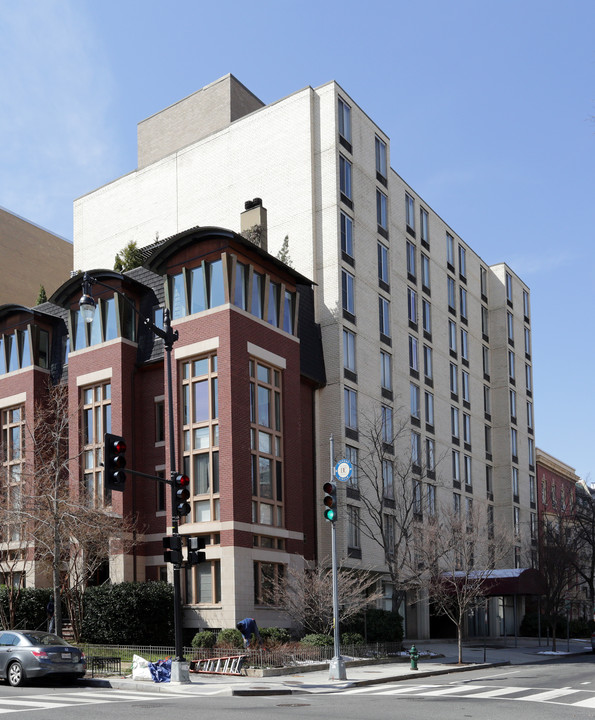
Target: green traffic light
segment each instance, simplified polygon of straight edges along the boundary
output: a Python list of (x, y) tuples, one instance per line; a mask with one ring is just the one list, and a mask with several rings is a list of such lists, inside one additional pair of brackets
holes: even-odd
[(336, 515), (336, 510), (332, 509), (333, 508), (329, 508), (325, 510), (324, 515), (325, 519), (330, 520), (328, 521), (334, 522), (336, 519), (337, 513)]

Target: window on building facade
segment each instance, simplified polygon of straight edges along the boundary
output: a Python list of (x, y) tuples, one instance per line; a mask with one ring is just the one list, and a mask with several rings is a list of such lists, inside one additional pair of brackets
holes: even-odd
[(426, 391), (424, 394), (425, 418), (426, 424), (430, 426), (434, 426), (434, 395), (431, 393)]
[(395, 496), (394, 491), (394, 471), (392, 462), (389, 460), (382, 460), (383, 498), (394, 500)]
[(412, 281), (415, 281), (417, 277), (416, 252), (415, 247), (412, 242), (406, 241), (406, 251), (407, 273), (409, 277)]
[(360, 549), (360, 511), (359, 507), (351, 505), (347, 505), (347, 528), (348, 544), (349, 548)]
[(520, 511), (518, 507), (513, 507), (513, 529), (515, 537), (518, 537), (520, 534)]
[(527, 413), (527, 426), (530, 431), (534, 429), (533, 418), (533, 405), (529, 400), (526, 405)]
[(356, 342), (355, 334), (349, 330), (343, 328), (343, 363), (344, 369), (356, 374), (356, 350), (355, 346)]
[(413, 496), (413, 512), (417, 519), (421, 519), (423, 512), (422, 489), (422, 485), (421, 481), (417, 479), (412, 479), (413, 486), (412, 490)]
[(162, 396), (155, 399), (154, 407), (155, 411), (155, 443), (158, 444), (164, 443), (165, 439), (165, 402)]
[(264, 302), (265, 280), (265, 276), (257, 272), (253, 272), (252, 291), (251, 314), (260, 319), (264, 319)]
[(395, 551), (395, 520), (394, 516), (387, 513), (385, 513), (383, 517), (384, 542), (386, 553), (391, 557)]
[(467, 275), (466, 262), (466, 249), (460, 244), (458, 248), (459, 266), (459, 274), (462, 279), (465, 279)]
[(460, 435), (459, 424), (459, 410), (456, 406), (451, 406), (451, 433), (452, 437), (458, 439)]
[(421, 272), (422, 286), (425, 292), (429, 293), (430, 287), (430, 260), (426, 255), (422, 253), (421, 256)]
[(274, 597), (274, 588), (279, 586), (285, 576), (285, 566), (280, 563), (275, 563), (259, 561), (254, 561), (254, 605), (266, 606), (275, 604)]
[(411, 462), (414, 467), (421, 467), (422, 462), (421, 447), (421, 435), (415, 431), (411, 431)]
[(252, 471), (252, 522), (279, 527), (284, 527), (283, 506), (284, 491), (282, 413), (281, 371), (258, 360), (252, 358), (249, 363), (250, 370), (251, 449)]
[(514, 341), (514, 327), (513, 316), (511, 312), (507, 312), (507, 335), (508, 339), (512, 344)]
[(387, 145), (382, 139), (375, 135), (375, 155), (376, 171), (378, 176), (386, 181), (387, 178)]
[(483, 385), (484, 408), (484, 412), (486, 416), (491, 415), (491, 390), (488, 385)]
[(515, 502), (518, 502), (519, 496), (519, 475), (518, 468), (514, 467), (512, 469), (512, 487), (513, 497), (515, 498)]
[(457, 366), (453, 363), (449, 363), (449, 377), (450, 391), (452, 395), (458, 395), (458, 377)]
[(415, 232), (415, 218), (414, 201), (413, 197), (406, 193), (405, 201), (406, 211), (406, 222), (407, 228), (411, 231)]
[(525, 380), (527, 394), (532, 392), (532, 370), (530, 365), (526, 364), (525, 367)]
[(489, 377), (490, 373), (489, 350), (488, 346), (482, 346), (482, 356), (483, 372), (485, 378), (485, 376)]
[(458, 353), (457, 352), (457, 332), (456, 323), (451, 320), (448, 321), (449, 341), (449, 351), (454, 354)]
[(454, 245), (454, 237), (447, 232), (446, 235), (446, 253), (447, 263), (454, 269), (455, 260)]
[(510, 388), (509, 393), (510, 417), (513, 422), (516, 422), (517, 413), (516, 400), (516, 391)]
[(452, 312), (456, 312), (456, 294), (455, 283), (454, 279), (447, 275), (447, 295), (448, 307)]
[(424, 358), (424, 376), (426, 380), (433, 380), (433, 355), (432, 348), (424, 344), (423, 350)]
[(385, 444), (392, 444), (393, 440), (393, 412), (390, 406), (381, 405), (381, 419), (382, 439)]
[(489, 315), (487, 307), (481, 304), (481, 329), (485, 340), (489, 337)]
[(379, 296), (379, 329), (381, 334), (387, 337), (390, 337), (390, 304), (388, 300), (381, 296)]
[(248, 310), (248, 298), (249, 276), (249, 266), (238, 261), (235, 265), (234, 305), (244, 310)]
[(82, 441), (83, 463), (83, 483), (86, 500), (90, 505), (100, 507), (111, 502), (111, 491), (104, 490), (103, 463), (103, 451), (104, 433), (111, 433), (111, 383), (107, 382), (92, 386), (82, 388)]
[(73, 311), (70, 317), (71, 325), (70, 330), (71, 350), (78, 350), (112, 340), (118, 337), (123, 337), (134, 341), (136, 337), (134, 312), (128, 303), (117, 294), (111, 298), (99, 300), (94, 316), (90, 323), (85, 323), (79, 310)]
[(511, 428), (510, 432), (511, 434), (511, 453), (514, 458), (518, 457), (518, 436), (516, 428)]
[(345, 270), (342, 270), (342, 304), (343, 310), (353, 316), (355, 315), (354, 286), (354, 276)]
[(420, 418), (420, 387), (413, 383), (410, 383), (410, 413), (412, 418), (419, 420)]
[(388, 255), (388, 248), (381, 243), (377, 243), (378, 269), (378, 279), (388, 287), (390, 281)]
[(409, 367), (411, 371), (418, 373), (419, 371), (418, 342), (417, 338), (411, 335), (409, 335)]
[(358, 476), (358, 449), (352, 446), (346, 445), (345, 448), (345, 457), (351, 464), (352, 468), (352, 472), (347, 482), (348, 486), (356, 489), (359, 487)]
[(467, 403), (470, 403), (470, 381), (469, 374), (466, 370), (462, 370), (461, 375), (461, 392), (462, 400)]
[(536, 483), (534, 475), (530, 474), (529, 477), (529, 496), (531, 507), (535, 507), (536, 503)]
[(352, 259), (354, 257), (353, 242), (353, 221), (349, 216), (342, 212), (341, 211), (340, 216), (341, 251)]
[(508, 365), (509, 381), (515, 381), (515, 355), (513, 351), (509, 350), (508, 353)]
[(468, 334), (467, 330), (461, 328), (461, 358), (468, 363), (469, 361), (469, 353)]
[(407, 287), (408, 311), (408, 321), (413, 324), (417, 326), (417, 292), (411, 288)]
[(533, 467), (535, 463), (534, 440), (532, 438), (528, 438), (528, 462), (530, 467)]
[(426, 438), (426, 469), (429, 474), (435, 471), (435, 442), (433, 438)]
[[(187, 604), (216, 604), (221, 603), (221, 577), (220, 560), (209, 560), (193, 567), (186, 567), (184, 571), (184, 602)], [(207, 545), (210, 544), (210, 538), (206, 536), (205, 540)]]
[(492, 455), (492, 428), (488, 425), (484, 425), (484, 433), (485, 449), (486, 455)]
[(388, 391), (392, 391), (392, 368), (391, 355), (383, 351), (380, 352), (381, 370), (381, 388)]
[(344, 138), (349, 143), (351, 143), (351, 111), (350, 107), (342, 98), (338, 98), (338, 128), (340, 137)]
[(480, 291), (482, 298), (487, 298), (487, 269), (480, 265)]
[(460, 313), (461, 319), (466, 320), (468, 319), (467, 308), (467, 293), (466, 289), (461, 287), (459, 292), (460, 306)]
[(422, 326), (423, 330), (427, 335), (431, 335), (432, 331), (431, 314), (431, 305), (429, 301), (424, 298), (422, 301)]
[(280, 299), (280, 294), (281, 288), (279, 283), (270, 282), (269, 287), (267, 321), (275, 327), (279, 327)]
[[(187, 522), (207, 522), (219, 519), (219, 449), (217, 356), (213, 354), (185, 361), (181, 366), (182, 382), (182, 437), (184, 473), (191, 479), (190, 488), (191, 497), (190, 502), (192, 510)], [(254, 434), (259, 426), (269, 427), (274, 415), (270, 398), (255, 384), (253, 361), (251, 361), (250, 405), (252, 445), (254, 450)]]
[(378, 227), (385, 231), (388, 231), (388, 222), (387, 201), (387, 197), (384, 193), (377, 189), (376, 192), (377, 221)]
[(358, 425), (357, 418), (357, 393), (353, 390), (349, 388), (344, 388), (344, 418), (346, 427), (352, 430), (357, 430)]
[(456, 517), (460, 518), (461, 510), (461, 498), (460, 494), (456, 493), (453, 493), (453, 510)]
[(525, 353), (527, 357), (530, 357), (531, 353), (531, 348), (530, 329), (526, 327), (524, 329), (524, 343)]
[(427, 246), (429, 245), (430, 238), (429, 237), (429, 229), (428, 212), (424, 208), (420, 208), (420, 236), (421, 242)]
[(0, 459), (1, 459), (4, 501), (6, 509), (13, 512), (7, 513), (7, 524), (0, 529), (0, 539), (5, 542), (19, 542), (22, 538), (22, 532), (19, 512), (22, 506), (22, 481), (24, 474), (25, 446), (25, 410), (24, 405), (3, 409), (0, 411), (2, 438)]
[(512, 303), (513, 299), (512, 280), (511, 275), (507, 272), (505, 276), (506, 298), (509, 303)]
[(436, 487), (431, 484), (427, 484), (427, 501), (428, 513), (430, 517), (434, 517), (436, 514)]
[(471, 445), (471, 419), (469, 414), (463, 412), (462, 417), (463, 423), (463, 440), (466, 445)]
[(530, 315), (529, 298), (529, 293), (525, 290), (523, 290), (523, 306), (524, 316), (527, 320), (528, 319)]
[(352, 166), (349, 160), (348, 160), (342, 155), (340, 155), (340, 192), (345, 198), (351, 201), (352, 199)]
[(488, 497), (492, 496), (493, 492), (493, 469), (491, 465), (486, 465), (486, 489)]

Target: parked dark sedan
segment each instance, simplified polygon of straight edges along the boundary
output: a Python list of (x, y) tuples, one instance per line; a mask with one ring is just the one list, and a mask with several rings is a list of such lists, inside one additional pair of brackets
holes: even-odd
[(84, 653), (58, 636), (48, 632), (21, 630), (7, 630), (0, 632), (0, 678), (6, 679), (11, 686), (20, 686), (26, 680), (50, 676), (56, 676), (72, 681), (85, 676), (86, 668)]

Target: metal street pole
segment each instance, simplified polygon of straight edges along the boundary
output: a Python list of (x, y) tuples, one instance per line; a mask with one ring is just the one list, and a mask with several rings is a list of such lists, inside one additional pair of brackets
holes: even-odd
[[(331, 522), (331, 537), (332, 571), (333, 609), (334, 643), (334, 655), (329, 664), (329, 680), (346, 680), (346, 671), (344, 661), (340, 654), (339, 602), (338, 583), (337, 555), (336, 538), (336, 522)], [(335, 482), (334, 469), (334, 440), (332, 434), (330, 440), (330, 454), (331, 480)]]
[[(175, 431), (173, 396), (172, 364), (171, 357), (173, 344), (178, 338), (178, 332), (172, 330), (169, 310), (166, 306), (164, 310), (164, 345), (166, 356), (166, 371), (168, 398), (169, 457), (171, 487), (172, 519), (172, 535), (179, 535), (179, 521), (177, 513), (177, 503), (175, 478), (177, 473), (176, 466)], [(171, 682), (190, 683), (189, 666), (183, 655), (183, 628), (180, 565), (175, 563), (173, 567), (175, 656), (172, 661), (171, 672)]]

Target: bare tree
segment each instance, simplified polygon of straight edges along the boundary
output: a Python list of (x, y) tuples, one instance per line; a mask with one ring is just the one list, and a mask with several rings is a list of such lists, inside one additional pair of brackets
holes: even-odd
[(424, 568), (424, 585), (438, 613), (447, 616), (457, 628), (458, 662), (463, 663), (462, 644), (465, 620), (470, 611), (474, 610), (484, 603), (487, 585), (495, 570), (510, 552), (511, 546), (510, 540), (502, 533), (497, 532), (489, 518), (482, 518), (470, 499), (464, 512), (459, 506), (452, 509), (442, 509), (439, 515), (425, 525), (421, 550)]
[(62, 630), (62, 595), (66, 600), (76, 638), (80, 628), (81, 614), (75, 610), (81, 607), (81, 595), (89, 580), (99, 565), (109, 558), (111, 541), (128, 542), (132, 534), (132, 522), (112, 513), (99, 502), (95, 503), (82, 490), (78, 472), (80, 456), (69, 456), (69, 429), (71, 417), (68, 405), (68, 392), (66, 386), (48, 384), (46, 398), (37, 405), (34, 419), (26, 427), (28, 449), (24, 475), (25, 482), (16, 514), (24, 530), (27, 543), (33, 548), (36, 562), (47, 566), (50, 572), (54, 598), (55, 630), (59, 635)]
[(574, 510), (572, 531), (576, 550), (574, 565), (576, 571), (588, 589), (590, 606), (589, 611), (589, 617), (595, 610), (595, 499), (587, 487), (577, 483), (576, 492), (576, 501)]
[(390, 577), (392, 588), (392, 610), (397, 613), (406, 591), (419, 589), (421, 584), (420, 560), (416, 549), (419, 545), (417, 536), (420, 532), (424, 516), (431, 517), (436, 513), (436, 487), (435, 478), (436, 460), (433, 446), (429, 446), (425, 454), (421, 447), (421, 437), (410, 425), (409, 419), (397, 423), (393, 417), (380, 414), (367, 419), (360, 431), (360, 450), (357, 469), (361, 503), (365, 510), (360, 517), (360, 531), (381, 549), (387, 573)]
[(567, 510), (562, 510), (556, 515), (549, 514), (544, 518), (539, 537), (539, 568), (544, 580), (544, 590), (543, 601), (546, 621), (550, 627), (552, 639), (552, 649), (556, 651), (557, 627), (570, 605), (578, 599), (577, 566), (577, 552), (575, 528), (575, 519)]
[[(329, 560), (311, 568), (289, 568), (285, 577), (272, 581), (265, 592), (264, 602), (279, 606), (298, 628), (314, 633), (333, 634), (332, 572)], [(338, 589), (340, 609), (340, 618), (343, 622), (356, 615), (367, 607), (375, 605), (383, 594), (376, 589), (378, 578), (377, 574), (365, 571), (341, 568), (338, 571)]]

